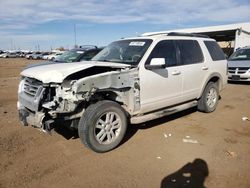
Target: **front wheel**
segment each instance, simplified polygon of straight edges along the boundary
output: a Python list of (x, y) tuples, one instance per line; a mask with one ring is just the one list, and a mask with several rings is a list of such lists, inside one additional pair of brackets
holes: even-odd
[(206, 87), (201, 97), (198, 102), (198, 110), (201, 111), (209, 113), (209, 112), (213, 112), (216, 108), (218, 103), (219, 97), (219, 93), (217, 85), (213, 82), (209, 82)]
[(87, 108), (79, 122), (78, 129), (78, 133), (81, 140), (86, 146), (94, 151), (99, 153), (106, 152), (115, 148), (122, 140), (125, 134), (127, 127), (127, 118), (124, 111), (119, 104), (112, 101), (101, 101), (91, 105)]

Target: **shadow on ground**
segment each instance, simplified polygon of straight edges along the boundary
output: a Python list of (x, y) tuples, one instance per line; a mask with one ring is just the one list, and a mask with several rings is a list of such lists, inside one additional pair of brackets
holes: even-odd
[(182, 167), (182, 168), (175, 172), (167, 176), (162, 180), (161, 184), (161, 188), (205, 188), (204, 183), (206, 178), (209, 174), (208, 166), (206, 162), (202, 159), (195, 159), (192, 163), (188, 163)]
[(250, 80), (249, 82), (245, 81), (228, 81), (228, 84), (230, 84), (234, 85), (232, 84), (237, 85), (250, 85)]
[(186, 109), (188, 110), (183, 111), (167, 116), (157, 119), (146, 122), (142, 124), (134, 125), (129, 125), (128, 129), (127, 130), (126, 134), (121, 144), (121, 145), (127, 142), (130, 138), (134, 136), (138, 130), (142, 130), (152, 128), (156, 126), (158, 126), (164, 123), (166, 123), (172, 121), (181, 117), (189, 115), (195, 112), (197, 112), (197, 107), (193, 107), (195, 108)]
[(66, 139), (68, 140), (71, 139), (75, 139), (79, 138), (78, 132), (77, 129), (75, 129), (67, 127), (67, 124), (65, 127), (65, 122), (63, 123), (59, 123), (55, 124), (54, 131), (58, 134), (62, 136)]
[[(181, 117), (189, 115), (195, 112), (197, 112), (197, 108), (195, 107), (190, 109), (189, 109), (167, 116), (141, 124), (135, 125), (129, 125), (125, 136), (123, 140), (120, 145), (124, 144), (125, 143), (131, 138), (135, 135), (138, 130), (148, 129), (171, 121)], [(62, 136), (66, 139), (68, 140), (71, 139), (75, 139), (79, 138), (78, 133), (79, 132), (75, 129), (71, 129), (67, 127), (70, 127), (64, 124), (67, 122), (57, 122), (59, 123), (55, 124), (54, 131)]]

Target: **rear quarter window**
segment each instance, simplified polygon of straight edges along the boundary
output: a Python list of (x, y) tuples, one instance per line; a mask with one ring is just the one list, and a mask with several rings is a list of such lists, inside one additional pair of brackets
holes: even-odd
[(204, 42), (206, 46), (213, 61), (225, 60), (225, 56), (224, 53), (217, 43), (218, 42), (212, 41), (204, 41)]

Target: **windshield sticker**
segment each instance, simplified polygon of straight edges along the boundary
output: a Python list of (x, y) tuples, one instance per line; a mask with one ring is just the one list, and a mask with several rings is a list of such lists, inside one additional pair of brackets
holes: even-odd
[(85, 53), (82, 51), (77, 51), (76, 53), (81, 54)]
[(133, 41), (135, 42), (131, 42), (130, 41), (129, 46), (144, 46), (145, 42), (137, 41)]

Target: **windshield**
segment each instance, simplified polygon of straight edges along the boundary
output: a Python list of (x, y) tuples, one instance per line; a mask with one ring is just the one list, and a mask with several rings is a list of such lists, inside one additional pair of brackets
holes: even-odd
[(132, 40), (123, 40), (114, 42), (109, 45), (105, 48), (93, 58), (92, 59), (92, 60), (97, 61), (105, 61), (119, 63), (123, 63), (131, 65), (137, 65), (152, 42), (152, 40), (146, 39), (140, 39), (134, 40), (136, 39)]
[(229, 60), (233, 61), (234, 60), (250, 60), (250, 49), (240, 49), (238, 50), (232, 54), (229, 58)]
[(65, 52), (64, 53), (56, 57), (55, 60), (57, 62), (73, 62), (77, 61), (80, 56), (84, 53), (84, 51), (80, 51), (73, 50)]

